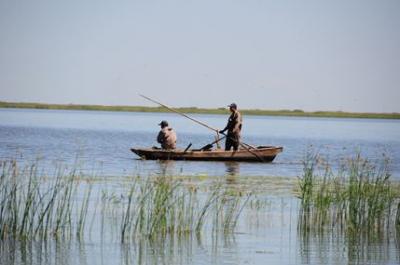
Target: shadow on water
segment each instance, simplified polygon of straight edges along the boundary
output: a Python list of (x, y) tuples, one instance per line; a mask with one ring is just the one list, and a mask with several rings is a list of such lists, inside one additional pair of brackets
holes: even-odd
[[(156, 171), (157, 175), (164, 176), (170, 176), (176, 174), (178, 171), (181, 175), (183, 171), (182, 165), (178, 162), (173, 160), (160, 160), (156, 161), (156, 165), (157, 163)], [(232, 161), (229, 161), (225, 162), (214, 162), (218, 164), (223, 164), (225, 167), (225, 172), (226, 176), (231, 177), (239, 176), (240, 174), (240, 163), (238, 162)], [(195, 162), (193, 163), (197, 163), (199, 162)], [(208, 165), (207, 163), (204, 165)]]
[(237, 162), (224, 162), (226, 167), (226, 184), (237, 184), (237, 178), (239, 177), (240, 171), (240, 164)]
[(226, 171), (227, 175), (232, 176), (236, 176), (240, 174), (240, 164), (241, 163), (232, 161), (230, 162), (224, 162), (226, 167)]
[(0, 253), (0, 264), (33, 264), (37, 265), (44, 264), (91, 264), (87, 261), (87, 257), (84, 244), (68, 240), (57, 240), (53, 239), (46, 241), (16, 240), (8, 239), (1, 242)]
[[(200, 234), (162, 237), (150, 239), (145, 237), (133, 242), (126, 243), (108, 242), (103, 242), (100, 244), (83, 243), (76, 240), (60, 240), (50, 239), (46, 241), (37, 241), (5, 240), (1, 242), (0, 249), (0, 264), (31, 264), (35, 265), (54, 264), (60, 265), (79, 264), (85, 265), (94, 264), (123, 264), (127, 265), (136, 264), (191, 264), (195, 255), (205, 258), (207, 253), (212, 253), (212, 258), (216, 261), (222, 258), (221, 253), (221, 248), (234, 248), (236, 244), (234, 236), (222, 234), (214, 234), (210, 237), (203, 239)], [(203, 240), (206, 240), (206, 245), (203, 244)]]
[(127, 265), (134, 264), (189, 264), (194, 254), (194, 249), (202, 249), (203, 247), (201, 241), (200, 235), (196, 235), (194, 239), (191, 235), (185, 235), (185, 236), (161, 238), (152, 240), (144, 239), (138, 241), (134, 243), (123, 244), (120, 249), (121, 251), (122, 263)]
[(167, 176), (171, 175), (176, 172), (177, 172), (176, 165), (176, 161), (170, 160), (158, 160), (157, 163), (158, 167), (157, 174), (161, 176)]
[[(394, 234), (388, 233), (380, 234), (373, 238), (368, 238), (362, 237), (358, 234), (350, 234), (334, 230), (326, 230), (317, 232), (309, 230), (303, 230), (300, 228), (298, 235), (299, 255), (303, 264), (387, 264), (392, 264), (393, 260), (400, 264), (400, 250), (399, 246), (400, 238), (400, 232), (398, 228)], [(333, 255), (329, 253), (337, 253), (341, 255)]]

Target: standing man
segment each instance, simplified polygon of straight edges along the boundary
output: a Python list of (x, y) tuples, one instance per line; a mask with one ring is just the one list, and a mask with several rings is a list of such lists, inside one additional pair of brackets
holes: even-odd
[(240, 141), (240, 136), (242, 125), (242, 119), (241, 115), (237, 109), (237, 104), (233, 103), (228, 106), (230, 110), (231, 114), (228, 120), (228, 122), (225, 128), (224, 129), (219, 131), (219, 133), (223, 133), (227, 130), (228, 131), (225, 144), (225, 149), (226, 151), (230, 151), (233, 146), (234, 151), (238, 150), (239, 145)]
[(161, 127), (161, 129), (157, 137), (157, 142), (161, 144), (162, 149), (167, 149), (167, 150), (176, 148), (176, 144), (177, 138), (176, 134), (174, 130), (168, 126), (168, 122), (164, 120), (159, 124)]

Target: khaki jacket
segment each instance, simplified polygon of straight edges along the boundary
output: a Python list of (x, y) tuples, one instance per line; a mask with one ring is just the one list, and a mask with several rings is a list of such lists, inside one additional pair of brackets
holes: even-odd
[(176, 144), (177, 138), (175, 131), (172, 128), (168, 127), (163, 127), (165, 128), (161, 129), (157, 137), (157, 142), (160, 143), (162, 148), (165, 149), (174, 149), (176, 148)]

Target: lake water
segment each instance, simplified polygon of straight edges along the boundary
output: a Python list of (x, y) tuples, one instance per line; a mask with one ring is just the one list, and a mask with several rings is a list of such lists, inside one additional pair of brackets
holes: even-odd
[[(85, 173), (102, 177), (92, 181), (97, 198), (92, 201), (89, 211), (91, 227), (83, 240), (68, 239), (41, 241), (8, 240), (0, 242), (0, 264), (211, 264), (400, 264), (400, 236), (394, 233), (369, 241), (355, 240), (334, 232), (305, 236), (297, 231), (299, 202), (293, 191), (296, 184), (296, 177), (302, 174), (302, 161), (309, 150), (319, 153), (329, 161), (334, 168), (342, 161), (360, 152), (362, 156), (372, 161), (381, 161), (384, 154), (390, 158), (390, 167), (394, 180), (400, 180), (400, 121), (390, 120), (244, 116), (243, 140), (249, 144), (284, 146), (284, 151), (271, 163), (181, 162), (142, 161), (128, 149), (132, 147), (148, 147), (157, 145), (155, 138), (159, 129), (158, 122), (166, 119), (178, 134), (178, 147), (185, 148), (190, 142), (196, 148), (213, 141), (215, 136), (204, 128), (175, 114), (161, 113), (138, 113), (87, 111), (0, 109), (0, 160), (16, 159), (21, 164), (29, 164), (38, 160), (41, 169), (50, 175), (60, 163), (71, 168), (78, 167)], [(221, 181), (227, 188), (255, 190), (261, 206), (244, 208), (234, 234), (214, 234), (209, 228), (199, 235), (180, 238), (171, 238), (160, 242), (143, 239), (129, 244), (121, 244), (113, 235), (99, 236), (100, 227), (98, 215), (100, 211), (96, 206), (105, 188), (115, 198), (120, 198), (122, 202), (126, 197), (118, 194), (126, 192), (132, 175), (146, 177), (157, 175), (171, 175), (191, 185), (208, 186)], [(226, 123), (228, 115), (190, 115), (216, 128), (223, 128)]]
[[(382, 160), (382, 154), (386, 154), (391, 160), (390, 165), (394, 178), (400, 179), (400, 121), (394, 120), (315, 118), (244, 116), (243, 141), (256, 145), (275, 145), (284, 147), (283, 153), (279, 154), (272, 164), (249, 163), (193, 162), (176, 162), (166, 163), (155, 161), (143, 161), (130, 151), (130, 147), (149, 147), (157, 145), (155, 138), (159, 129), (158, 123), (162, 120), (168, 120), (171, 126), (178, 132), (178, 147), (185, 148), (189, 143), (193, 143), (193, 148), (198, 148), (214, 140), (214, 134), (205, 128), (175, 114), (159, 113), (140, 113), (88, 111), (40, 110), (12, 109), (0, 109), (0, 159), (16, 158), (22, 161), (32, 161), (39, 159), (43, 165), (52, 166), (55, 161), (60, 161), (66, 164), (72, 164), (78, 161), (88, 172), (95, 170), (105, 175), (145, 175), (159, 173), (186, 175), (201, 175), (222, 176), (233, 173), (248, 176), (284, 176), (295, 177), (301, 173), (302, 162), (308, 149), (319, 153), (334, 166), (342, 160), (361, 152), (362, 156), (371, 160)], [(194, 117), (216, 128), (223, 128), (226, 123), (228, 115), (191, 115)]]

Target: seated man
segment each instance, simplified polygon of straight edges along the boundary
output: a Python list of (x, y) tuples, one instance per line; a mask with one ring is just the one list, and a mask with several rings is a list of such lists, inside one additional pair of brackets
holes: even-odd
[(176, 144), (177, 138), (176, 134), (174, 130), (168, 126), (168, 122), (164, 120), (159, 124), (161, 127), (161, 129), (157, 137), (157, 142), (161, 144), (162, 149), (174, 149), (176, 148)]

